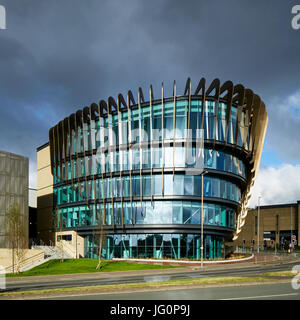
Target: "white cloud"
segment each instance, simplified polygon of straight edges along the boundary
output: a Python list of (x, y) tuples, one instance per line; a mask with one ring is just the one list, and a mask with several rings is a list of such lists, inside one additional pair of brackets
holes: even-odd
[(289, 95), (288, 101), (288, 105), (296, 107), (298, 109), (300, 109), (300, 91), (297, 91), (297, 92), (290, 96)]
[(249, 207), (253, 207), (257, 206), (258, 200), (258, 196), (261, 196), (260, 204), (263, 205), (279, 204), (290, 203), (294, 203), (300, 200), (300, 165), (285, 164), (277, 168), (273, 167), (267, 167), (263, 168), (261, 167), (256, 180), (252, 191), (252, 195), (250, 201)]

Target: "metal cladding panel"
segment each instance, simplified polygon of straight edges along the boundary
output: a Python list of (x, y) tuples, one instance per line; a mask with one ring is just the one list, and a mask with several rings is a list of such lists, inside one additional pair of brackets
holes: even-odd
[[(28, 242), (28, 217), (29, 213), (28, 208), (28, 188), (29, 166), (29, 162), (28, 158), (7, 152), (0, 151), (0, 247), (5, 248), (12, 247), (11, 239), (9, 239), (8, 231), (6, 227), (6, 215), (14, 204), (18, 204), (19, 206), (23, 221), (24, 234)], [(25, 246), (29, 245), (26, 241)]]
[[(187, 78), (184, 94), (180, 99), (186, 98), (188, 102), (188, 129), (190, 124), (191, 99), (198, 97), (202, 104), (201, 113), (201, 128), (204, 128), (205, 108), (207, 100), (214, 101), (214, 120), (219, 117), (219, 102), (226, 104), (226, 112), (224, 122), (224, 134), (223, 149), (229, 147), (237, 150), (237, 153), (243, 153), (248, 162), (249, 171), (246, 190), (243, 194), (239, 209), (236, 230), (234, 238), (238, 236), (247, 214), (247, 206), (251, 195), (251, 191), (258, 171), (268, 120), (265, 104), (261, 101), (260, 97), (247, 88), (240, 84), (234, 85), (230, 80), (221, 84), (219, 79), (214, 79), (208, 87), (205, 78), (201, 78), (192, 96), (191, 78)], [(62, 175), (62, 164), (67, 162), (71, 155), (79, 168), (79, 160), (84, 156), (85, 168), (89, 167), (86, 157), (87, 144), (86, 139), (87, 134), (86, 129), (95, 130), (95, 125), (90, 125), (92, 121), (103, 118), (110, 117), (117, 114), (119, 123), (121, 114), (128, 111), (128, 135), (131, 142), (131, 121), (130, 117), (131, 109), (139, 109), (139, 126), (141, 130), (141, 111), (144, 105), (150, 106), (151, 135), (149, 142), (152, 148), (152, 108), (154, 104), (161, 104), (163, 113), (165, 100), (174, 101), (174, 109), (178, 98), (176, 94), (176, 85), (174, 81), (173, 90), (173, 97), (164, 98), (164, 88), (162, 83), (162, 95), (160, 99), (154, 101), (153, 88), (150, 84), (149, 97), (149, 104), (146, 103), (142, 89), (138, 88), (138, 102), (136, 103), (132, 91), (128, 91), (126, 100), (121, 93), (116, 100), (110, 96), (107, 101), (103, 100), (77, 111), (49, 130), (49, 138), (52, 174), (58, 175), (58, 167), (60, 167), (59, 179), (67, 180)], [(216, 145), (218, 130), (218, 121), (214, 121), (212, 145)], [(236, 108), (236, 121), (233, 125), (231, 121), (232, 107)], [(237, 145), (240, 131), (242, 139), (242, 149)], [(74, 137), (76, 137), (76, 150), (73, 155)], [(230, 142), (228, 138), (235, 129), (235, 135), (230, 137)], [(87, 181), (85, 176), (86, 191), (88, 191)], [(152, 178), (152, 160), (151, 162), (151, 180)], [(73, 183), (73, 168), (72, 170), (72, 185)], [(163, 158), (166, 156), (163, 149)], [(162, 139), (162, 147), (165, 139)], [(152, 193), (152, 182), (151, 184), (151, 195)], [(130, 178), (132, 169), (130, 169)]]

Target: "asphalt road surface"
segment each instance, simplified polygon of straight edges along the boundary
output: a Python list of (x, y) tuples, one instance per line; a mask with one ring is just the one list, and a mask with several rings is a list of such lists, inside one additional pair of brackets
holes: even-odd
[(296, 262), (278, 265), (269, 265), (253, 267), (245, 267), (241, 268), (237, 267), (233, 268), (228, 267), (216, 270), (205, 270), (189, 271), (187, 268), (184, 272), (182, 271), (174, 272), (175, 269), (170, 269), (170, 273), (165, 269), (163, 274), (144, 275), (138, 273), (134, 276), (120, 276), (112, 275), (108, 277), (100, 277), (99, 274), (90, 274), (88, 279), (84, 279), (78, 275), (74, 275), (71, 277), (65, 277), (61, 275), (56, 277), (52, 277), (48, 279), (39, 281), (32, 281), (29, 276), (28, 279), (7, 278), (6, 288), (5, 292), (10, 292), (42, 289), (65, 288), (84, 286), (112, 284), (137, 283), (146, 282), (171, 280), (206, 277), (223, 276), (253, 276), (265, 272), (289, 270), (290, 271), (294, 265), (299, 265), (300, 261)]
[(170, 290), (158, 291), (140, 292), (113, 294), (85, 294), (61, 297), (46, 298), (46, 300), (94, 300), (159, 300), (172, 300), (300, 300), (300, 289), (296, 290), (292, 288), (291, 283), (281, 283), (279, 284), (265, 284), (253, 285), (233, 286), (206, 288), (198, 288), (188, 289)]

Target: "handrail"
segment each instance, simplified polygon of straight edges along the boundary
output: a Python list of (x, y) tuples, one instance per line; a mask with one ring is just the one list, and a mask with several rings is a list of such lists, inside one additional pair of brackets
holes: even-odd
[[(42, 259), (44, 259), (44, 252), (39, 252), (41, 253), (36, 254), (33, 256), (29, 257), (25, 259), (20, 262), (21, 267), (19, 268), (24, 268), (25, 266), (29, 264), (29, 262), (32, 262), (32, 260), (36, 260), (36, 261), (39, 259), (35, 259), (36, 257), (41, 256)], [(5, 267), (6, 272), (10, 271), (10, 269), (12, 273), (13, 267), (17, 266), (17, 263), (15, 263), (9, 266)]]

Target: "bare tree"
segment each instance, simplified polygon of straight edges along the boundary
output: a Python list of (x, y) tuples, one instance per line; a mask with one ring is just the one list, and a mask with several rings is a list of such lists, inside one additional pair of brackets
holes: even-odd
[(25, 231), (24, 218), (20, 208), (19, 204), (14, 202), (6, 213), (5, 217), (5, 221), (8, 234), (9, 247), (12, 248), (12, 259), (13, 273), (14, 271), (14, 266), (16, 263), (16, 273), (19, 273), (24, 259), (26, 254), (27, 244), (27, 236)]
[(106, 245), (107, 235), (108, 234), (107, 229), (107, 227), (104, 222), (104, 218), (102, 214), (101, 215), (102, 210), (101, 210), (99, 215), (98, 216), (98, 225), (97, 230), (99, 234), (98, 233), (99, 241), (99, 252), (98, 250), (99, 257), (98, 264), (96, 268), (96, 269), (100, 269), (103, 267), (101, 266), (103, 249)]

